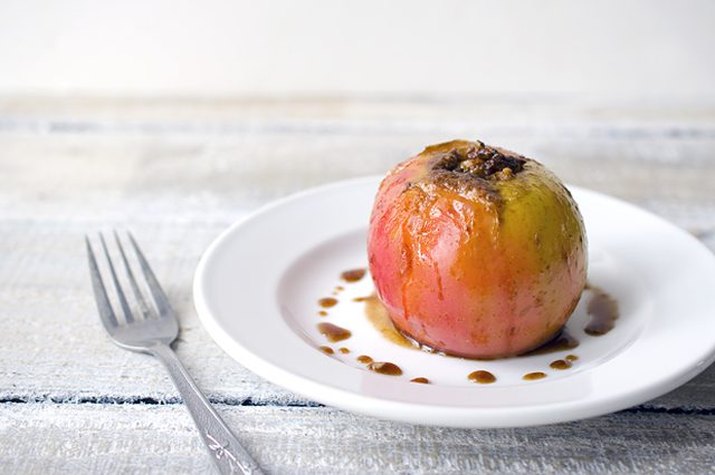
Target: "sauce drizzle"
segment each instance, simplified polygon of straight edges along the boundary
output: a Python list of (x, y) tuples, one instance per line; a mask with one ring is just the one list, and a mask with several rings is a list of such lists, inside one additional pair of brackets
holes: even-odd
[(319, 332), (327, 338), (331, 342), (337, 342), (345, 340), (351, 337), (352, 333), (346, 329), (330, 323), (325, 322), (317, 325)]
[(564, 328), (551, 340), (535, 349), (523, 354), (519, 355), (520, 357), (525, 356), (540, 355), (558, 352), (575, 348), (579, 346), (579, 341)]
[(473, 372), (468, 375), (468, 379), (476, 383), (483, 384), (490, 384), (496, 382), (496, 377), (491, 373), (487, 371), (482, 370), (478, 370)]
[(375, 294), (365, 298), (365, 312), (369, 321), (371, 322), (375, 329), (379, 331), (386, 339), (400, 346), (411, 348), (416, 348), (410, 341), (397, 330), (389, 317), (387, 310)]
[(318, 300), (318, 304), (323, 308), (330, 308), (334, 306), (338, 303), (338, 300), (332, 297), (326, 297)]
[(356, 282), (360, 280), (364, 277), (366, 273), (366, 269), (362, 268), (356, 268), (358, 269), (353, 269), (345, 271), (341, 273), (341, 278), (346, 282), (351, 283)]
[(386, 375), (395, 376), (399, 376), (403, 373), (400, 367), (392, 363), (388, 362), (373, 362), (368, 364), (368, 369), (375, 372)]
[(560, 359), (552, 362), (551, 362), (549, 366), (553, 369), (561, 370), (565, 370), (571, 368), (573, 364), (569, 361), (565, 359)]

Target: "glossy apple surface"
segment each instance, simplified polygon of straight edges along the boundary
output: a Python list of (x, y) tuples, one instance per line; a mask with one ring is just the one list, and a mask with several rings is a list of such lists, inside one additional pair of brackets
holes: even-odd
[(369, 266), (379, 296), (397, 329), (422, 345), (449, 354), (472, 358), (496, 358), (517, 355), (535, 348), (549, 340), (562, 328), (578, 302), (586, 281), (586, 239), (584, 225), (576, 203), (558, 178), (538, 162), (502, 149), (475, 142), (458, 140), (428, 147), (420, 154), (396, 166), (381, 182), (371, 215), (368, 242)]

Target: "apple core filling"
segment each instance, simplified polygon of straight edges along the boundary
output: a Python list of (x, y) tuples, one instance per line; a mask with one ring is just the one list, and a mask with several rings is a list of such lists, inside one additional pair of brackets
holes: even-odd
[(526, 160), (516, 155), (506, 154), (502, 151), (479, 141), (467, 148), (455, 148), (438, 158), (432, 168), (433, 171), (443, 170), (467, 177), (474, 177), (489, 180), (504, 180), (509, 179), (523, 170)]

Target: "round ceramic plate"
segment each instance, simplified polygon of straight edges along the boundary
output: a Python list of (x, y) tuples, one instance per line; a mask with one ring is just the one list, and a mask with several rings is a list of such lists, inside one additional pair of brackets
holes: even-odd
[[(603, 336), (589, 336), (583, 331), (588, 320), (586, 292), (567, 325), (568, 331), (580, 342), (578, 347), (553, 353), (490, 361), (477, 361), (433, 354), (398, 345), (389, 340), (367, 319), (362, 299), (374, 291), (369, 274), (356, 282), (341, 281), (342, 271), (367, 267), (366, 240), (368, 217), (380, 178), (373, 177), (342, 182), (306, 191), (271, 204), (229, 228), (211, 244), (198, 265), (194, 283), (195, 304), (202, 323), (221, 348), (247, 368), (270, 381), (321, 403), (368, 415), (413, 423), (475, 428), (521, 426), (561, 422), (604, 414), (638, 404), (674, 389), (706, 368), (715, 358), (715, 257), (692, 236), (646, 211), (598, 193), (570, 187), (585, 219), (589, 242), (589, 282), (607, 292), (617, 301), (620, 315), (613, 330)], [(356, 358), (364, 354), (379, 362), (391, 362), (403, 369), (400, 377), (375, 373)], [(336, 343), (329, 342), (316, 326), (325, 321), (350, 330), (352, 337)], [(497, 376), (492, 384), (475, 384), (466, 376), (480, 369)], [(571, 354), (578, 357), (565, 371), (551, 368), (550, 363)], [(524, 374), (541, 371), (546, 376), (538, 380), (523, 380)], [(322, 297), (338, 300), (334, 306), (324, 309), (318, 302)], [(426, 377), (431, 384), (411, 383), (411, 378)], [(334, 354), (326, 354), (321, 347), (329, 347)]]

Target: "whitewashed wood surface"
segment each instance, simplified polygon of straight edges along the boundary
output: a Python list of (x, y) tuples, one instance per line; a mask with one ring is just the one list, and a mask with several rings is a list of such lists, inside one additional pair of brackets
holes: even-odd
[(551, 473), (659, 472), (706, 473), (715, 471), (715, 367), (670, 394), (616, 414), (562, 425), (510, 430), (459, 430), (410, 426), (357, 416), (320, 405), (263, 381), (226, 356), (210, 339), (194, 315), (191, 293), (192, 272), (203, 249), (227, 226), (264, 202), (310, 186), (359, 175), (381, 173), (427, 144), (457, 137), (476, 138), (522, 152), (548, 164), (566, 181), (624, 198), (667, 218), (698, 236), (711, 250), (715, 250), (715, 107), (701, 104), (603, 104), (561, 99), (473, 98), (431, 100), (306, 100), (282, 101), (103, 100), (0, 98), (0, 473), (192, 473), (212, 470), (191, 422), (163, 369), (153, 359), (121, 350), (110, 343), (99, 323), (90, 290), (82, 239), (85, 233), (116, 227), (133, 229), (181, 317), (182, 333), (176, 349), (194, 377), (269, 473), (461, 473), (466, 472)]

